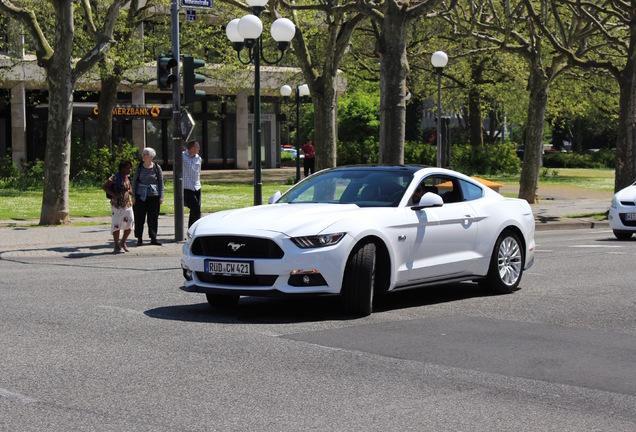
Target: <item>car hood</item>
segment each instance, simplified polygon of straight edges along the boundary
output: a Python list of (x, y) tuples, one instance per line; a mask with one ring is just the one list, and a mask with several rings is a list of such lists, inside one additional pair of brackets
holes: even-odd
[(272, 204), (218, 212), (207, 216), (198, 221), (195, 231), (195, 235), (230, 234), (255, 234), (264, 231), (282, 233), (289, 236), (314, 235), (319, 234), (337, 221), (351, 217), (361, 218), (363, 213), (373, 210), (369, 208), (364, 209), (352, 204), (347, 205), (339, 204), (308, 204)]
[(632, 185), (618, 192), (618, 196), (619, 200), (624, 201), (629, 201), (636, 202), (636, 185)]

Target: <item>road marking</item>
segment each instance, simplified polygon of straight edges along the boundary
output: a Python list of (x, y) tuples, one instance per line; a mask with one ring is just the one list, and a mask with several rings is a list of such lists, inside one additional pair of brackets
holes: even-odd
[(621, 248), (624, 246), (616, 245), (574, 245), (569, 247), (573, 248)]
[(280, 337), (284, 334), (271, 331), (258, 331), (257, 334), (262, 334), (260, 335), (275, 337)]
[(37, 400), (20, 394), (11, 392), (7, 390), (0, 388), (0, 397), (1, 397), (9, 399), (16, 400), (25, 404), (38, 402)]

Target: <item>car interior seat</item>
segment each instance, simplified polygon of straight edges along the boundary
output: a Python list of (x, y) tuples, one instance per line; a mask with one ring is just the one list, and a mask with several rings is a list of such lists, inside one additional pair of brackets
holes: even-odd
[(461, 195), (458, 189), (454, 189), (452, 190), (444, 193), (442, 196), (444, 203), (451, 203), (458, 202), (462, 201)]
[(439, 194), (439, 191), (437, 187), (435, 186), (423, 186), (423, 194), (430, 192), (437, 194)]

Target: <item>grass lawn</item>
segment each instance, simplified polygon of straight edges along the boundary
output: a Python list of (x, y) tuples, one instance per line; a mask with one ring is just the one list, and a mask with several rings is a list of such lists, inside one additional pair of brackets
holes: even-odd
[[(202, 213), (208, 213), (233, 208), (238, 208), (252, 205), (254, 200), (253, 185), (245, 183), (222, 183), (202, 182)], [(0, 199), (2, 203), (0, 207), (0, 220), (24, 220), (39, 219), (42, 201), (42, 189), (31, 189), (23, 191), (12, 189), (0, 189)], [(99, 187), (87, 188), (71, 188), (69, 194), (70, 217), (97, 217), (110, 215), (110, 203), (105, 194)], [(166, 182), (164, 196), (164, 203), (161, 207), (161, 214), (174, 214), (174, 198), (172, 182)], [(263, 183), (262, 194), (264, 204), (278, 190), (285, 192), (290, 186), (280, 183)]]
[[(227, 183), (204, 181), (202, 185), (202, 213), (208, 213), (233, 208), (247, 207), (253, 204), (253, 185), (249, 183)], [(540, 185), (562, 185), (605, 191), (614, 191), (614, 170), (578, 169), (545, 169), (540, 178)], [(42, 189), (34, 189), (23, 191), (12, 189), (0, 189), (0, 220), (26, 220), (39, 219), (42, 199)], [(99, 187), (83, 188), (71, 188), (69, 195), (71, 217), (110, 216), (110, 204), (103, 191)], [(173, 182), (166, 182), (164, 202), (161, 208), (161, 214), (174, 214)], [(291, 187), (283, 183), (263, 182), (262, 194), (264, 204), (279, 189), (282, 193)], [(514, 176), (488, 176), (489, 180), (510, 184), (519, 184), (519, 175)]]
[[(546, 169), (541, 171), (539, 182), (540, 185), (549, 186), (555, 186), (564, 185), (584, 189), (588, 189), (612, 192), (614, 188), (615, 170), (611, 169), (575, 169), (563, 168), (561, 169)], [(518, 184), (520, 178), (519, 174), (514, 176), (488, 176), (488, 180), (497, 181), (506, 184)]]

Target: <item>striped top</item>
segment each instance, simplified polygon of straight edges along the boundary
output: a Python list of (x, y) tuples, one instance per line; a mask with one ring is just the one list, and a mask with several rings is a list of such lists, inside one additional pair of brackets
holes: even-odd
[[(140, 164), (134, 175), (133, 189), (136, 195), (142, 195), (141, 188), (147, 188), (147, 196), (158, 196), (162, 201), (164, 197), (164, 187), (162, 170), (160, 166), (153, 162), (154, 166), (150, 168), (146, 168), (143, 164)], [(155, 173), (155, 167), (156, 165), (157, 173)], [(150, 185), (156, 185), (153, 187)]]

